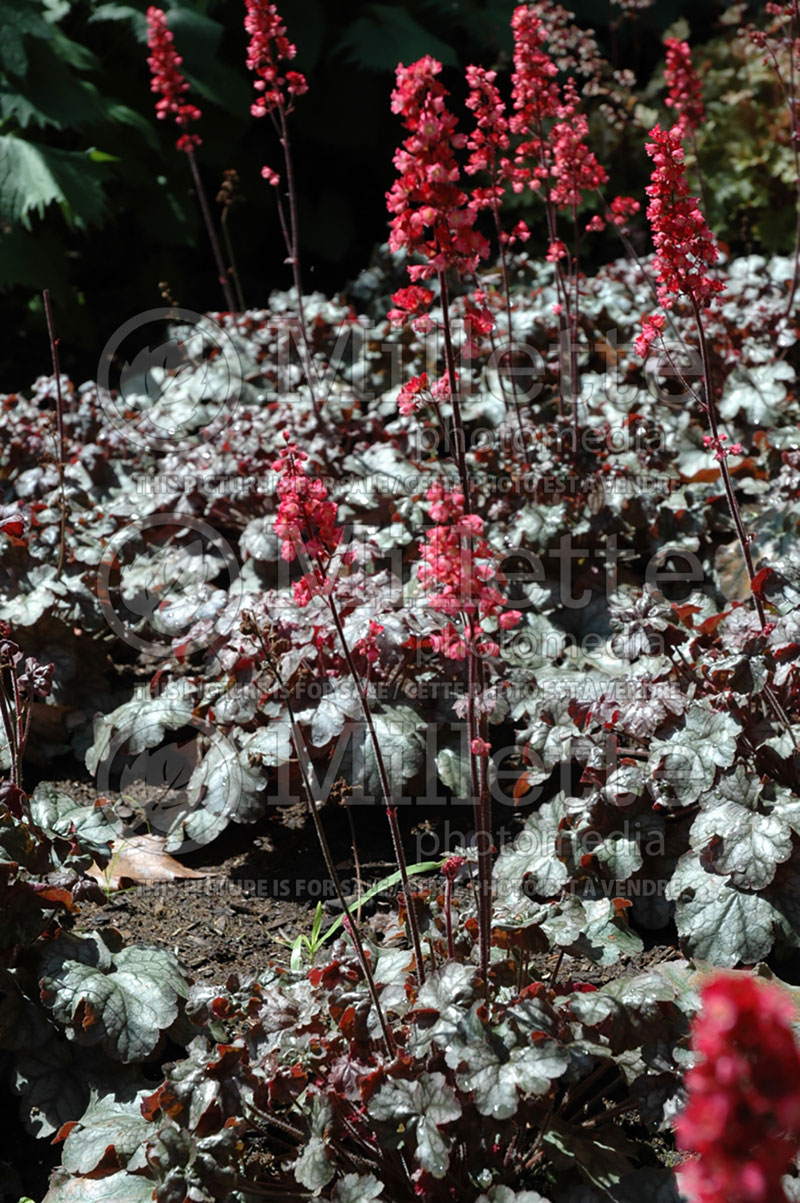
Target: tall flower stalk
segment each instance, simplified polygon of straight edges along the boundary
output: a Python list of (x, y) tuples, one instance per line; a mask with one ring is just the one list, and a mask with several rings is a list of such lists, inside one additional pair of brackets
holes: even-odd
[(307, 456), (286, 437), (287, 445), (272, 467), (280, 476), (277, 488), (280, 500), (274, 526), (275, 532), (281, 542), (281, 557), (288, 562), (299, 560), (305, 572), (294, 588), (295, 602), (303, 608), (315, 597), (325, 599), (360, 706), (366, 729), (372, 748), (390, 829), (395, 857), (407, 905), (408, 921), (419, 981), (424, 982), (425, 971), (418, 920), (411, 892), (406, 860), (389, 777), (376, 730), (366, 682), (358, 670), (333, 591), (329, 568), (340, 543), (341, 533), (336, 524), (336, 503), (329, 500), (324, 482), (307, 474), (304, 467)]
[(201, 145), (201, 138), (195, 133), (189, 132), (190, 126), (202, 117), (201, 109), (184, 98), (190, 87), (180, 70), (183, 60), (174, 47), (174, 36), (168, 27), (166, 13), (152, 5), (147, 11), (149, 57), (147, 62), (151, 72), (151, 91), (161, 95), (155, 106), (158, 119), (165, 120), (171, 117), (182, 132), (176, 142), (176, 148), (186, 154), (192, 174), (204, 224), (209, 238), (227, 310), (235, 313), (236, 306), (196, 160), (195, 149)]
[[(763, 603), (752, 587), (755, 576), (749, 537), (744, 527), (727, 460), (735, 447), (725, 447), (726, 436), (720, 432), (710, 356), (701, 312), (723, 289), (723, 284), (711, 276), (710, 269), (718, 261), (718, 250), (712, 233), (689, 187), (682, 142), (683, 128), (678, 123), (667, 131), (656, 124), (645, 147), (655, 166), (646, 191), (650, 200), (647, 211), (656, 252), (654, 263), (659, 303), (669, 310), (680, 296), (687, 298), (695, 320), (703, 366), (703, 404), (711, 431), (706, 441), (719, 464), (725, 495), (743, 555), (757, 613), (763, 628), (766, 621)], [(650, 345), (663, 329), (664, 319), (657, 314), (643, 319), (643, 333), (637, 344), (640, 353), (646, 353)]]
[[(456, 153), (467, 143), (446, 103), (448, 94), (439, 79), (442, 64), (428, 55), (409, 66), (398, 65), (391, 110), (399, 115), (408, 134), (393, 158), (399, 175), (386, 198), (391, 218), (390, 247), (421, 259), (408, 267), (413, 286), (435, 277), (438, 282), (445, 372), (441, 380), (429, 390), (434, 401), (449, 400), (452, 417), (452, 437), (448, 440), (460, 486), (458, 490), (432, 499), (431, 515), (440, 528), (441, 540), (450, 540), (460, 568), (447, 582), (438, 581), (464, 618), (463, 652), (454, 658), (466, 658), (467, 674), (466, 718), (470, 751), (470, 776), (478, 850), (478, 932), (480, 975), (488, 992), (492, 909), (492, 839), (491, 798), (488, 783), (488, 719), (480, 702), (485, 688), (485, 661), (479, 646), (479, 625), (475, 620), (475, 599), (466, 587), (473, 574), (463, 572), (463, 562), (474, 566), (480, 550), (481, 520), (471, 513), (471, 491), (450, 317), (448, 274), (463, 276), (474, 273), (480, 260), (488, 255), (488, 243), (475, 227), (479, 206), (463, 189)], [(429, 563), (432, 584), (437, 580), (438, 568)], [(393, 300), (402, 302), (409, 290), (403, 290)], [(412, 409), (414, 394), (405, 393)]]
[(597, 191), (607, 183), (608, 175), (586, 143), (588, 135), (588, 120), (579, 109), (579, 102), (573, 79), (569, 79), (565, 85), (563, 102), (558, 110), (558, 119), (551, 132), (553, 160), (551, 174), (554, 181), (551, 193), (552, 204), (559, 210), (568, 211), (571, 218), (573, 247), (568, 285), (570, 334), (570, 373), (573, 398), (573, 434), (576, 451), (578, 446), (578, 400), (580, 389), (578, 354), (578, 340), (580, 316), (580, 246), (581, 232), (579, 228), (578, 210), (583, 202), (585, 191)]
[(363, 942), (358, 924), (358, 917), (354, 917), (346, 897), (330, 846), (319, 815), (319, 806), (325, 800), (317, 795), (313, 785), (314, 777), (310, 756), (297, 721), (290, 693), (282, 677), (279, 667), (255, 621), (252, 614), (245, 614), (242, 626), (244, 633), (253, 635), (259, 642), (266, 661), (276, 681), (286, 706), (292, 733), (292, 742), (303, 784), (308, 809), (328, 873), (344, 915), (344, 926), (353, 943), (381, 1029), (388, 1055), (393, 1056), (396, 1052), (396, 1044), (386, 1018), (368, 956)]
[(308, 85), (304, 75), (288, 66), (296, 56), (296, 47), (288, 38), (286, 28), (275, 5), (261, 0), (246, 0), (245, 30), (250, 36), (245, 65), (255, 74), (254, 88), (258, 96), (251, 106), (251, 115), (257, 118), (269, 117), (277, 134), (282, 150), (285, 175), (285, 201), (281, 189), (281, 174), (268, 164), (262, 167), (261, 176), (276, 190), (278, 217), (295, 286), (303, 365), (315, 412), (319, 417), (320, 409), (316, 394), (312, 356), (305, 319), (299, 247), (299, 229), (297, 195), (288, 119), (293, 111), (295, 100), (308, 91)]
[[(466, 78), (470, 91), (465, 105), (474, 115), (476, 126), (466, 142), (470, 155), (464, 171), (469, 175), (483, 173), (489, 177), (489, 187), (476, 186), (472, 191), (471, 203), (478, 210), (487, 209), (491, 212), (498, 244), (504, 304), (507, 328), (507, 344), (506, 355), (510, 359), (513, 349), (513, 324), (507, 249), (517, 240), (526, 241), (529, 236), (527, 224), (520, 220), (510, 235), (502, 227), (500, 213), (506, 185), (506, 172), (503, 165), (510, 145), (509, 124), (505, 105), (495, 82), (497, 73), (472, 64), (466, 68)], [(524, 451), (525, 441), (520, 405), (512, 377), (511, 394), (521, 442), (519, 450)], [(500, 381), (505, 398), (505, 378), (501, 370)]]

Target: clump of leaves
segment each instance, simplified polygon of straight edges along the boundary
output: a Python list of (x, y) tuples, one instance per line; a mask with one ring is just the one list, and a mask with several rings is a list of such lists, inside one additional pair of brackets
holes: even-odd
[(42, 667), (7, 637), (0, 644), (0, 706), (8, 779), (0, 783), (0, 897), (4, 918), (0, 947), (0, 1071), (20, 1100), (20, 1114), (34, 1135), (51, 1136), (81, 1115), (95, 1092), (117, 1097), (141, 1082), (139, 1064), (153, 1057), (170, 1029), (176, 1032), (187, 987), (175, 958), (167, 951), (123, 946), (118, 933), (78, 935), (69, 930), (81, 899), (102, 900), (102, 892), (86, 871), (94, 864), (107, 865), (117, 827), (102, 804), (82, 806), (52, 787), (43, 784), (29, 798), (21, 784), (20, 766), (29, 728), (31, 702), (47, 694), (52, 666)]
[[(448, 958), (444, 893), (434, 886), (413, 896), (431, 957), (426, 979), (420, 986), (403, 924), (393, 914), (378, 914), (362, 931), (386, 1024), (384, 1030), (350, 941), (341, 937), (306, 971), (270, 969), (254, 982), (230, 978), (224, 988), (199, 986), (190, 990), (186, 1012), (202, 1032), (153, 1094), (128, 1099), (100, 1118), (95, 1104), (67, 1136), (62, 1169), (46, 1200), (61, 1203), (110, 1160), (118, 1168), (114, 1198), (169, 1200), (178, 1196), (224, 1203), (253, 1195), (395, 1203), (477, 1197), (493, 1202), (559, 1199), (576, 1187), (582, 1199), (633, 1198), (633, 1192), (657, 1187), (672, 1199), (669, 1170), (658, 1163), (645, 1137), (667, 1126), (680, 1097), (680, 1076), (694, 995), (690, 967), (679, 961), (602, 986), (531, 980), (530, 951), (547, 947), (555, 930), (571, 921), (555, 907), (540, 906), (539, 923), (495, 928), (489, 996), (477, 978), (476, 921), (468, 890), (457, 903), (455, 955)], [(271, 1156), (267, 1165), (251, 1155), (259, 1146)]]

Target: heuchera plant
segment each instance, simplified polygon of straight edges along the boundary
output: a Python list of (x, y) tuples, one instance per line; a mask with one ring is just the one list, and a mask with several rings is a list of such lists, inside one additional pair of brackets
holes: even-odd
[[(676, 1198), (675, 1178), (652, 1140), (676, 1132), (687, 1159), (679, 1182), (700, 1199), (777, 1199), (798, 1134), (795, 1046), (785, 997), (740, 971), (709, 985), (694, 1035), (699, 1062), (684, 1079), (698, 977), (680, 958), (637, 974), (625, 970), (647, 933), (676, 932), (684, 954), (734, 969), (800, 947), (798, 761), (800, 563), (792, 544), (800, 530), (796, 331), (781, 322), (794, 263), (724, 258), (690, 185), (683, 143), (693, 138), (704, 100), (685, 42), (666, 43), (669, 126), (656, 123), (647, 140), (652, 258), (637, 257), (628, 234), (640, 200), (603, 196), (608, 174), (592, 148), (590, 115), (614, 107), (596, 44), (558, 4), (516, 7), (512, 73), (469, 66), (463, 127), (432, 55), (398, 67), (390, 103), (404, 130), (388, 195), (389, 247), (370, 274), (368, 301), (387, 315), (365, 338), (365, 364), (341, 367), (340, 340), (363, 324), (350, 303), (302, 293), (289, 117), (307, 86), (276, 5), (247, 0), (245, 23), (257, 118), (269, 117), (284, 152), (283, 170), (263, 169), (278, 204), (295, 287), (248, 314), (224, 313), (211, 328), (171, 331), (188, 353), (179, 375), (162, 372), (163, 395), (115, 397), (100, 387), (42, 377), (30, 395), (2, 399), (9, 435), (0, 452), (9, 498), (0, 511), (2, 609), (17, 625), (0, 643), (0, 711), (9, 777), (0, 794), (0, 874), (10, 920), (3, 941), (0, 1051), (29, 1125), (64, 1146), (46, 1203), (101, 1196), (119, 1203), (231, 1203), (315, 1197), (333, 1203), (597, 1203)], [(22, 762), (34, 710), (52, 689), (60, 706), (83, 690), (69, 717), (92, 772), (144, 755), (197, 723), (197, 759), (176, 812), (150, 806), (170, 850), (207, 844), (230, 824), (260, 820), (269, 800), (304, 803), (341, 913), (296, 945), (289, 965), (190, 989), (171, 954), (69, 929), (91, 859), (106, 865), (120, 824), (115, 799), (85, 807), (47, 787), (26, 796)], [(382, 802), (397, 870), (354, 898), (346, 892), (330, 844), (322, 774), (332, 766), (345, 789)], [(473, 827), (432, 861), (409, 864), (405, 790), (467, 807)], [(151, 61), (161, 114), (177, 119), (182, 149), (194, 165), (195, 117), (164, 13), (149, 10)], [(151, 677), (145, 697), (111, 689), (104, 639), (109, 611), (130, 601), (128, 667)], [(609, 224), (630, 253), (587, 278), (580, 268), (583, 240)], [(223, 555), (200, 555), (197, 524), (222, 532), (238, 568), (224, 586)], [(535, 255), (530, 223), (503, 210), (520, 199), (541, 198), (545, 233)], [(157, 526), (177, 514), (190, 519), (188, 541)], [(703, 367), (692, 386), (683, 352), (698, 344)], [(140, 523), (134, 550), (119, 550), (134, 513)], [(541, 358), (535, 389), (515, 369)], [(58, 400), (58, 456), (53, 460), (52, 401)], [(162, 654), (156, 673), (135, 640)], [(401, 349), (411, 365), (401, 380), (392, 368)], [(340, 754), (350, 727), (365, 737)], [(238, 487), (207, 488), (210, 474)]]

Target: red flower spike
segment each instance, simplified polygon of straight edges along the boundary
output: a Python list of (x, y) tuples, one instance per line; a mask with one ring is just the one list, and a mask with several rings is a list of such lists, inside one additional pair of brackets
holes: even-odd
[(589, 133), (586, 115), (578, 111), (579, 102), (574, 82), (571, 78), (566, 84), (564, 91), (564, 103), (559, 107), (558, 114), (559, 119), (553, 127), (550, 136), (553, 158), (551, 174), (556, 182), (551, 191), (551, 200), (561, 209), (574, 209), (581, 205), (584, 191), (595, 191), (608, 182), (608, 174), (585, 143)]
[(294, 596), (297, 605), (304, 606), (325, 586), (324, 568), (334, 553), (341, 539), (341, 531), (336, 527), (337, 503), (328, 500), (327, 489), (322, 480), (307, 475), (303, 466), (308, 456), (290, 441), (271, 468), (281, 475), (276, 488), (280, 499), (274, 524), (275, 533), (281, 541), (281, 557), (290, 562), (297, 558), (299, 552), (304, 552), (312, 562), (312, 570), (294, 584)]
[[(168, 28), (166, 14), (159, 8), (152, 6), (147, 9), (148, 45), (150, 52), (148, 63), (152, 76), (151, 91), (161, 94), (161, 98), (155, 105), (157, 118), (163, 120), (172, 115), (179, 129), (186, 130), (190, 122), (198, 121), (202, 115), (200, 108), (181, 100), (190, 87), (180, 71), (183, 59), (175, 51), (173, 34)], [(200, 137), (195, 134), (183, 133), (176, 143), (177, 149), (187, 153), (202, 144)]]
[[(519, 193), (526, 187), (534, 191), (541, 187), (544, 170), (540, 162), (543, 150), (543, 121), (557, 115), (560, 102), (559, 88), (556, 79), (558, 68), (543, 48), (547, 40), (547, 32), (540, 18), (526, 5), (520, 5), (513, 13), (511, 24), (514, 38), (514, 70), (511, 77), (513, 112), (509, 120), (510, 133), (523, 136), (523, 142), (517, 147), (513, 161), (504, 160), (502, 165), (504, 174), (511, 182), (513, 190)], [(531, 162), (537, 163), (537, 167), (530, 167)]]
[[(246, 8), (244, 27), (250, 38), (245, 65), (256, 75), (254, 86), (257, 96), (251, 107), (252, 117), (261, 118), (280, 110), (287, 114), (292, 111), (295, 99), (308, 91), (308, 84), (303, 74), (285, 67), (296, 57), (296, 46), (286, 37), (286, 29), (275, 5), (259, 0), (245, 0)], [(261, 175), (272, 187), (280, 184), (280, 175), (268, 166), (264, 166)]]
[(712, 279), (708, 270), (718, 259), (717, 245), (695, 198), (691, 195), (686, 173), (680, 124), (665, 131), (657, 124), (650, 132), (646, 150), (655, 163), (650, 185), (645, 189), (650, 200), (647, 211), (651, 226), (656, 255), (654, 265), (658, 282), (658, 299), (665, 308), (671, 308), (676, 297), (689, 294), (699, 305), (708, 305), (715, 295), (723, 291), (722, 282)]
[(409, 134), (393, 158), (399, 176), (387, 195), (387, 206), (391, 215), (389, 244), (392, 250), (421, 255), (427, 262), (408, 268), (412, 281), (427, 279), (451, 267), (461, 274), (474, 272), (480, 259), (488, 255), (489, 247), (484, 237), (474, 229), (477, 209), (460, 186), (460, 172), (455, 153), (465, 145), (465, 137), (456, 132), (457, 120), (445, 105), (448, 93), (437, 77), (442, 69), (442, 64), (428, 55), (409, 66), (398, 65), (391, 105), (393, 112), (400, 115)]
[(485, 637), (480, 624), (483, 618), (496, 616), (503, 629), (509, 629), (518, 624), (522, 616), (518, 610), (505, 610), (505, 600), (497, 585), (499, 581), (494, 554), (483, 536), (483, 518), (464, 513), (464, 494), (458, 489), (448, 490), (438, 482), (428, 488), (429, 514), (437, 525), (427, 530), (427, 537), (420, 547), (421, 561), (418, 571), (419, 584), (431, 594), (429, 603), (433, 609), (444, 614), (450, 619), (460, 617), (465, 620), (464, 631), (459, 631), (451, 621), (430, 638), (432, 649), (448, 658), (459, 660), (466, 658), (469, 641), (474, 642), (476, 651), (483, 656), (497, 655), (499, 649), (493, 639)]
[(691, 62), (691, 51), (687, 42), (674, 38), (667, 38), (665, 42), (666, 55), (665, 70), (665, 79), (669, 92), (664, 104), (674, 110), (679, 125), (684, 132), (695, 131), (705, 120), (705, 112), (702, 96), (702, 85), (699, 77)]

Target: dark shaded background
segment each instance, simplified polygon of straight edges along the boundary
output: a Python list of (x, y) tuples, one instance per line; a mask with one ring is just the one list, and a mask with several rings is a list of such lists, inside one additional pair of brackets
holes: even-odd
[[(174, 148), (174, 128), (154, 121), (144, 41), (144, 4), (125, 6), (63, 0), (58, 26), (72, 41), (94, 53), (94, 66), (69, 68), (78, 81), (95, 89), (106, 117), (22, 128), (18, 116), (6, 117), (0, 129), (53, 146), (77, 149), (93, 146), (117, 160), (95, 167), (107, 202), (105, 215), (79, 229), (52, 205), (25, 230), (7, 222), (0, 240), (0, 316), (6, 336), (0, 361), (0, 389), (22, 388), (49, 367), (39, 291), (47, 285), (53, 290), (64, 368), (77, 380), (95, 377), (98, 351), (119, 324), (137, 312), (162, 304), (161, 281), (180, 305), (199, 310), (219, 307), (221, 299), (186, 160)], [(280, 8), (299, 53), (296, 65), (307, 73), (311, 91), (298, 102), (292, 125), (300, 207), (304, 287), (336, 293), (365, 266), (387, 233), (384, 195), (393, 178), (392, 156), (400, 136), (400, 123), (388, 108), (395, 64), (431, 51), (447, 63), (444, 77), (458, 107), (463, 96), (463, 66), (474, 60), (490, 67), (508, 64), (511, 48), (509, 22), (514, 0), (410, 0), (405, 4), (367, 4), (349, 0), (285, 0)], [(187, 0), (167, 11), (194, 95), (204, 111), (199, 162), (212, 205), (225, 168), (237, 170), (243, 199), (229, 219), (247, 305), (259, 306), (273, 289), (291, 284), (271, 190), (259, 177), (262, 163), (282, 167), (271, 122), (250, 118), (251, 78), (244, 65), (246, 43), (239, 0)], [(661, 32), (681, 15), (690, 19), (693, 43), (710, 38), (726, 5), (709, 0), (661, 0), (632, 20), (609, 4), (578, 0), (572, 5), (579, 23), (595, 28), (604, 51), (618, 65), (632, 68), (644, 84), (662, 61)], [(613, 191), (641, 193), (646, 168), (642, 148), (622, 145), (610, 167)], [(4, 92), (32, 87), (36, 45), (29, 39), (28, 74), (4, 76)], [(5, 20), (42, 7), (46, 0), (2, 0), (0, 19)], [(142, 129), (114, 121), (110, 103), (119, 101), (144, 118)], [(594, 253), (601, 259), (620, 250), (597, 242)], [(59, 111), (58, 80), (50, 104)]]

